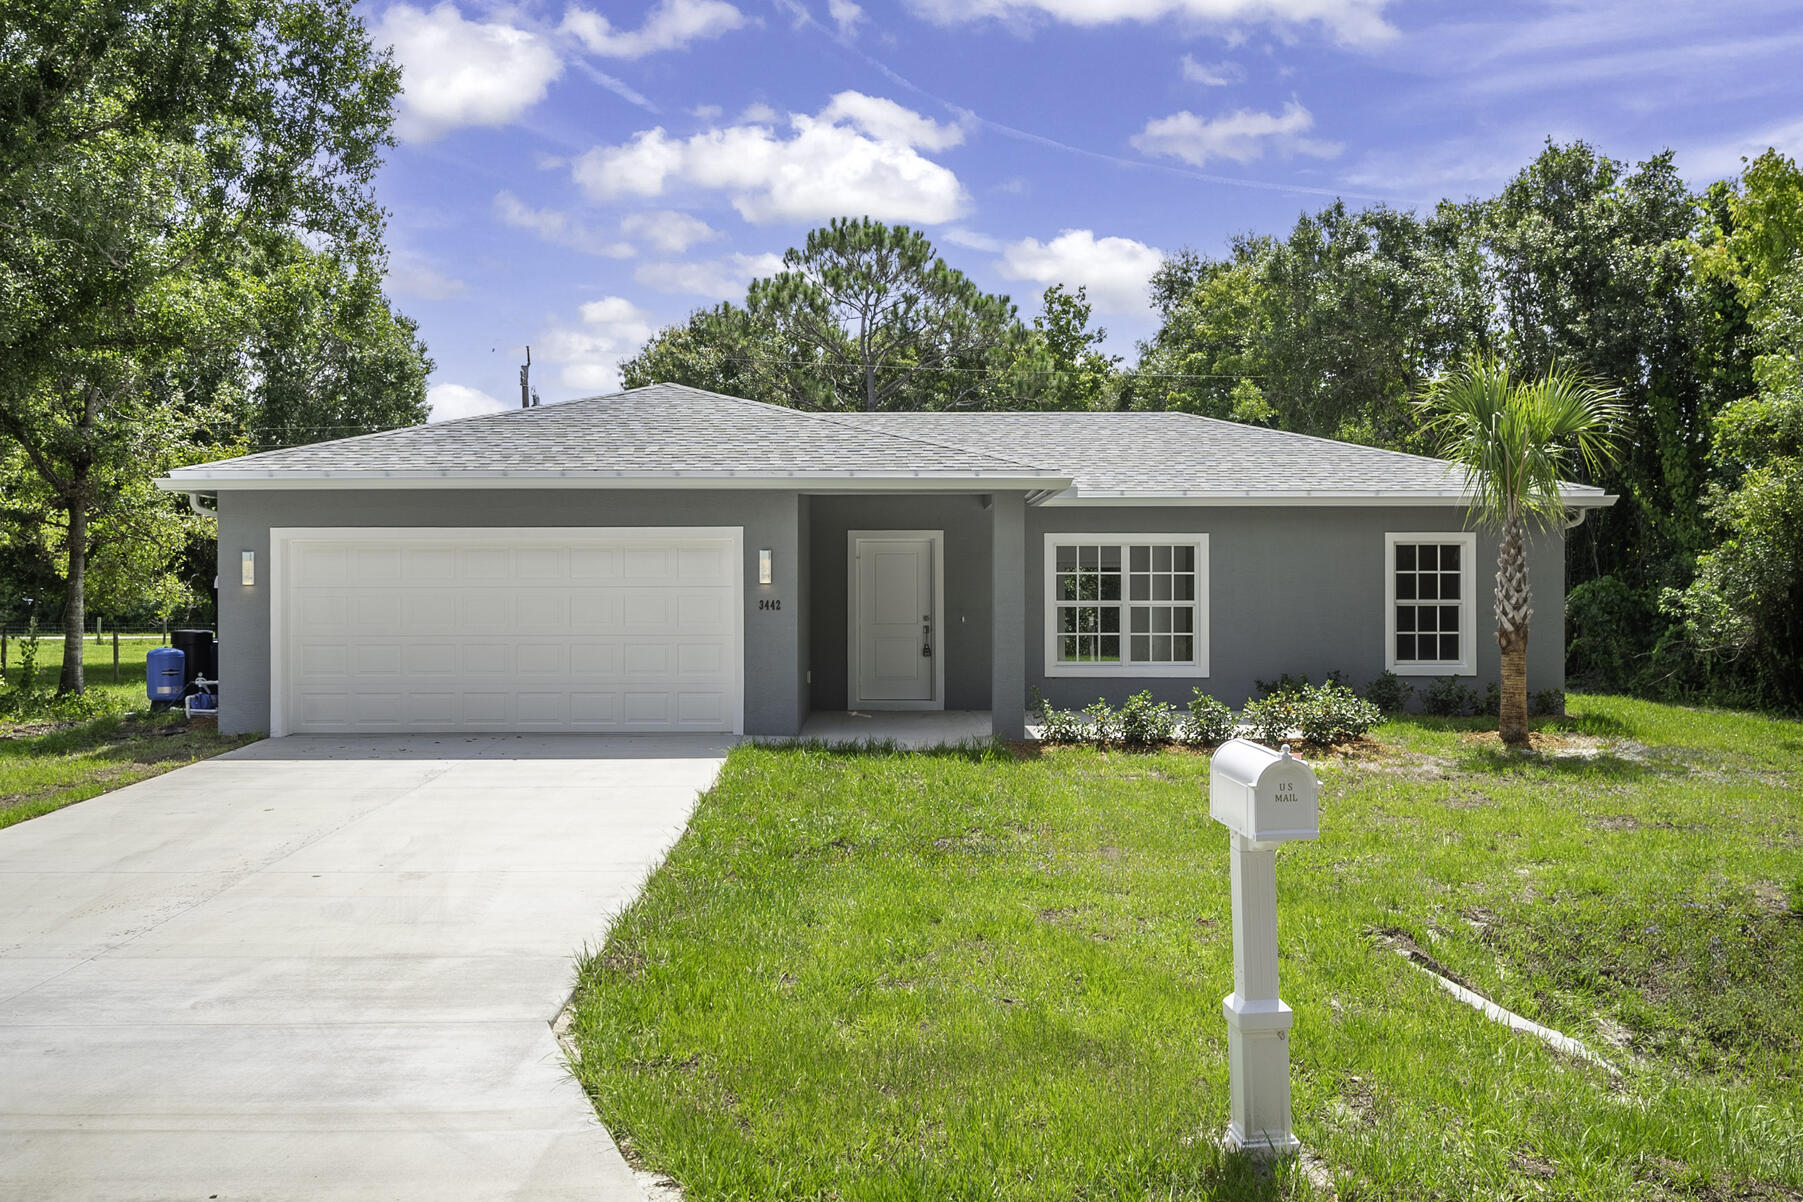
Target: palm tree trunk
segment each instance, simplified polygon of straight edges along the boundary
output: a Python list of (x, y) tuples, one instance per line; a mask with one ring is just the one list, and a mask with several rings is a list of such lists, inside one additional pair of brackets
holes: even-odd
[(1526, 653), (1532, 610), (1523, 528), (1519, 513), (1512, 509), (1505, 523), (1496, 580), (1495, 609), (1501, 660), (1499, 735), (1505, 744), (1524, 747), (1528, 742)]

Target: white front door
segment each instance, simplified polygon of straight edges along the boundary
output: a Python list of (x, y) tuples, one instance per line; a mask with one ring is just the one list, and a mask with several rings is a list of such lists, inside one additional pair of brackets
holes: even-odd
[(938, 608), (939, 535), (935, 532), (852, 533), (853, 574), (852, 621), (854, 707), (901, 708), (942, 708)]

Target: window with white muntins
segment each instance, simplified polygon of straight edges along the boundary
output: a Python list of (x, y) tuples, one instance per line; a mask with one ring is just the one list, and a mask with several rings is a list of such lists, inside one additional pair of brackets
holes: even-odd
[(1386, 666), (1399, 675), (1474, 675), (1474, 577), (1477, 537), (1471, 533), (1391, 533), (1386, 535)]
[(1047, 676), (1207, 675), (1208, 648), (1207, 605), (1208, 574), (1207, 535), (1046, 535), (1046, 636), (1045, 669)]

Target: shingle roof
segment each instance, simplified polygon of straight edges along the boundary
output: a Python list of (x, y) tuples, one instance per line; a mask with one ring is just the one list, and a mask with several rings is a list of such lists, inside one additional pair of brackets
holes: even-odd
[(443, 475), (636, 478), (641, 477), (968, 478), (1060, 476), (1005, 457), (813, 414), (676, 385), (659, 384), (616, 394), (394, 430), (255, 454), (176, 470), (169, 478), (250, 479), (277, 477), (438, 477)]
[[(279, 450), (175, 470), (163, 484), (170, 489), (276, 487), (303, 480), (323, 483), (503, 481), (671, 481), (675, 487), (743, 482), (841, 482), (842, 487), (908, 481), (927, 487), (960, 481), (1060, 493), (1062, 499), (1330, 499), (1458, 500), (1464, 493), (1463, 473), (1445, 461), (1174, 412), (807, 413), (677, 385), (659, 384), (610, 395)], [(1601, 489), (1569, 484), (1566, 497), (1576, 504), (1607, 504)]]
[[(1463, 496), (1464, 470), (1443, 460), (1177, 412), (1068, 412), (890, 413), (849, 415), (847, 420), (873, 429), (919, 434), (1070, 473), (1077, 496), (1099, 498), (1275, 497), (1280, 496), (1435, 498)], [(1602, 490), (1573, 484), (1565, 488), (1572, 497), (1602, 497)]]

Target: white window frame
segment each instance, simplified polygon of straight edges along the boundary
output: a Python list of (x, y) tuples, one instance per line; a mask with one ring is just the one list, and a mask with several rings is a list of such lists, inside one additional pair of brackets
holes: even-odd
[[(1209, 675), (1209, 535), (1183, 532), (1108, 533), (1063, 532), (1044, 535), (1042, 576), (1044, 633), (1043, 640), (1044, 673), (1045, 677), (1164, 677), (1205, 678)], [(1129, 646), (1131, 601), (1127, 597), (1131, 545), (1192, 546), (1195, 550), (1194, 644), (1196, 656), (1193, 663), (1123, 663), (1115, 665), (1092, 665), (1064, 663), (1057, 658), (1057, 549), (1060, 544), (1082, 546), (1112, 545), (1121, 547), (1123, 569), (1122, 628), (1120, 633), (1124, 657)]]
[[(1477, 537), (1474, 532), (1448, 531), (1387, 532), (1385, 536), (1383, 569), (1385, 582), (1384, 653), (1386, 668), (1399, 676), (1475, 676), (1475, 595)], [(1455, 661), (1398, 661), (1396, 654), (1396, 548), (1400, 545), (1423, 543), (1461, 546), (1460, 617), (1460, 658)]]

